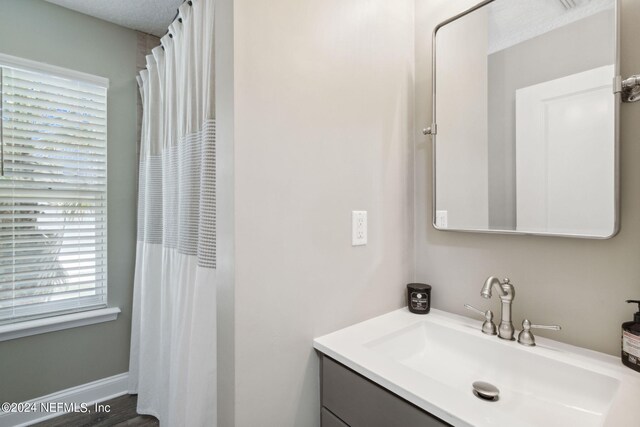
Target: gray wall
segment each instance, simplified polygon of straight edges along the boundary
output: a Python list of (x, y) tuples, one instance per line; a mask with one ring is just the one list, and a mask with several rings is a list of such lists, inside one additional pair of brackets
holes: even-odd
[[(489, 224), (488, 189), (488, 79), (488, 37), (469, 37), (469, 34), (488, 34), (488, 13), (486, 9), (466, 16), (439, 30), (437, 50), (438, 74), (436, 93), (438, 107), (437, 126), (437, 146), (436, 155), (438, 162), (436, 185), (436, 210), (447, 212), (447, 228), (462, 229), (487, 229)], [(474, 70), (461, 78), (460, 72), (465, 70)], [(464, 117), (465, 126), (459, 126), (460, 117)], [(461, 103), (461, 98), (468, 102)]]
[(596, 14), (490, 55), (488, 59), (489, 107), (489, 227), (493, 229), (516, 230), (516, 169), (515, 140), (516, 131), (515, 90), (566, 76), (615, 63), (615, 48), (614, 11), (610, 10)]
[[(618, 354), (620, 347), (620, 324), (632, 317), (633, 308), (624, 303), (625, 298), (640, 297), (640, 169), (636, 166), (640, 155), (640, 103), (623, 105), (621, 112), (621, 232), (614, 238), (607, 241), (542, 237), (491, 235), (435, 231), (431, 225), (431, 142), (418, 132), (431, 118), (430, 34), (436, 24), (474, 4), (477, 0), (443, 0), (435, 1), (417, 0), (416, 5), (416, 94), (415, 159), (416, 177), (415, 190), (416, 224), (415, 244), (416, 250), (416, 278), (434, 285), (432, 293), (434, 307), (465, 315), (470, 315), (463, 307), (464, 303), (500, 310), (497, 298), (489, 302), (480, 297), (479, 292), (484, 279), (490, 275), (509, 276), (515, 285), (517, 294), (514, 303), (514, 321), (520, 323), (524, 316), (538, 323), (557, 323), (563, 326), (562, 332), (540, 332), (541, 335), (611, 354)], [(640, 30), (636, 23), (640, 18), (640, 1), (622, 0), (622, 31), (621, 58), (622, 76), (628, 76), (640, 71), (640, 52), (637, 48)]]
[[(319, 360), (312, 347), (313, 338), (404, 305), (405, 285), (412, 279), (413, 193), (412, 145), (413, 141), (413, 0), (274, 0), (267, 2), (240, 0), (234, 1), (235, 86), (235, 426), (303, 427), (319, 425)], [(351, 247), (351, 210), (368, 210), (369, 240), (368, 246)]]
[(0, 5), (0, 52), (110, 78), (108, 98), (108, 209), (109, 305), (121, 307), (122, 312), (117, 321), (28, 337), (0, 343), (0, 401), (20, 401), (128, 371), (132, 286), (135, 254), (136, 188), (136, 106), (137, 88), (135, 80), (136, 68), (136, 32), (38, 0), (1, 0)]
[(218, 426), (223, 427), (235, 425), (235, 302), (235, 240), (234, 136), (234, 0), (216, 0), (215, 43), (216, 58), (215, 69), (216, 83), (215, 87), (216, 103), (216, 194), (217, 210), (216, 214), (217, 234), (216, 246), (218, 283), (217, 291), (217, 382)]

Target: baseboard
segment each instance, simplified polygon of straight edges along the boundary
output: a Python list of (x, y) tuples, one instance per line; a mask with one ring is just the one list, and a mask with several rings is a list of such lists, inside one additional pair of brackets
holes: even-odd
[(22, 408), (27, 408), (26, 411), (16, 412), (5, 412), (0, 408), (0, 427), (20, 427), (27, 426), (68, 413), (62, 405), (58, 406), (56, 412), (40, 412), (41, 408), (45, 410), (52, 405), (59, 404), (76, 404), (79, 408), (82, 403), (90, 407), (94, 404), (124, 395), (128, 392), (128, 372), (56, 392), (21, 404)]

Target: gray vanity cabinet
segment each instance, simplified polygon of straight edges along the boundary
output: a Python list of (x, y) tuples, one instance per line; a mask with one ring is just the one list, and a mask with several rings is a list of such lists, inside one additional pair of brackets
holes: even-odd
[(323, 407), (321, 410), (321, 427), (350, 427), (343, 422), (327, 409)]
[(326, 356), (322, 356), (321, 381), (321, 392), (322, 406), (321, 421), (322, 427), (437, 427), (450, 425), (410, 403), (332, 359)]

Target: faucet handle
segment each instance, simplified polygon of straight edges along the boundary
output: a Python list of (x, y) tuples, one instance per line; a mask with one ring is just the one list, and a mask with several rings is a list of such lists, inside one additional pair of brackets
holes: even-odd
[(530, 328), (542, 329), (553, 330), (557, 331), (561, 330), (561, 326), (557, 325), (542, 325), (532, 324), (531, 323)]
[[(468, 304), (464, 304), (464, 307), (479, 314), (483, 316), (487, 316), (487, 312), (481, 310), (475, 307)], [(488, 312), (491, 312), (489, 309)]]
[(482, 332), (489, 335), (497, 335), (497, 328), (493, 321), (494, 316), (492, 311), (490, 310), (483, 311), (479, 309), (468, 304), (464, 304), (464, 307), (479, 314), (485, 318), (485, 320), (482, 326)]
[(557, 325), (544, 325), (532, 324), (528, 319), (524, 319), (522, 323), (522, 330), (518, 336), (518, 343), (527, 346), (535, 346), (535, 338), (531, 330), (533, 328), (539, 329), (554, 330), (561, 330), (561, 326)]

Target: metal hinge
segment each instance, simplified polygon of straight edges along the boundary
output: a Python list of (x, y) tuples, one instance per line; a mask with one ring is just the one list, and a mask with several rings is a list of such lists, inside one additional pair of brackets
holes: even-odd
[(424, 136), (425, 135), (436, 135), (437, 133), (437, 124), (435, 123), (433, 123), (430, 127), (424, 128), (422, 132)]
[(620, 93), (622, 101), (627, 103), (640, 101), (640, 74), (638, 75), (634, 75), (624, 80), (623, 81), (621, 76), (616, 76), (614, 79), (614, 94)]
[(640, 75), (634, 75), (626, 79), (621, 82), (621, 93), (623, 102), (635, 102), (640, 101)]

